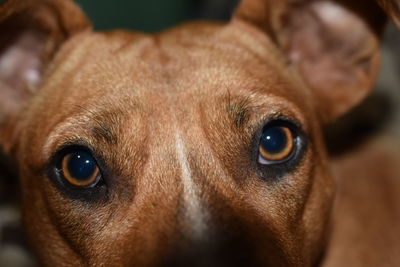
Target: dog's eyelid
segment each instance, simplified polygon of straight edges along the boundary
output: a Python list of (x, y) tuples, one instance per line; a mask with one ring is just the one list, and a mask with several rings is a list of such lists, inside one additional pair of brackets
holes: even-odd
[(55, 146), (50, 154), (49, 152), (48, 160), (46, 164), (47, 167), (43, 169), (49, 170), (48, 169), (50, 165), (50, 168), (53, 163), (55, 158), (59, 157), (59, 155), (63, 153), (67, 150), (71, 148), (78, 147), (83, 148), (92, 154), (97, 158), (99, 157), (97, 151), (92, 144), (84, 139), (78, 138), (72, 138), (70, 139), (65, 140), (59, 144), (55, 145)]
[(252, 128), (256, 129), (259, 133), (268, 123), (275, 121), (279, 121), (286, 122), (293, 125), (295, 127), (305, 133), (307, 132), (307, 125), (297, 118), (297, 116), (293, 116), (292, 114), (288, 115), (286, 113), (277, 111), (277, 112), (268, 113), (263, 116), (260, 118), (254, 123)]
[(90, 141), (89, 143), (86, 139), (80, 138), (69, 138), (71, 139), (66, 139), (59, 143), (54, 149), (52, 154), (53, 156), (63, 150), (69, 147), (83, 147), (87, 148), (90, 152), (93, 152), (94, 151), (94, 147), (92, 145)]

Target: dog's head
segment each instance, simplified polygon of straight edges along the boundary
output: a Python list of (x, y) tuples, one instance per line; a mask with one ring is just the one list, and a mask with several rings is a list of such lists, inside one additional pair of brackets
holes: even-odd
[(321, 131), (322, 125), (345, 113), (368, 94), (376, 77), (379, 58), (379, 39), (384, 17), (373, 1), (281, 1), (243, 0), (228, 24), (191, 23), (154, 35), (118, 31), (103, 33), (93, 32), (87, 19), (73, 3), (67, 0), (43, 0), (15, 1), (9, 0), (0, 6), (0, 141), (4, 151), (16, 160), (21, 179), (24, 211), (24, 223), (41, 261), (49, 265), (86, 264), (91, 266), (130, 265), (239, 265), (304, 266), (314, 264), (323, 250), (334, 192)]

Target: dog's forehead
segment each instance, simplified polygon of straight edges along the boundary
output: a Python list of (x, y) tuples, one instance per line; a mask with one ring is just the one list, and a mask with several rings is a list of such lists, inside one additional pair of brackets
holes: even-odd
[[(289, 73), (284, 61), (270, 41), (263, 35), (256, 35), (256, 31), (242, 30), (238, 27), (195, 23), (156, 35), (146, 35), (120, 31), (90, 34), (75, 39), (66, 48), (64, 57), (60, 56), (55, 68), (64, 88), (71, 92), (85, 94), (85, 91), (90, 91), (93, 98), (112, 95), (117, 92), (129, 95), (138, 100), (146, 101), (144, 96), (155, 95), (167, 97), (185, 103), (188, 97), (199, 99), (206, 94), (208, 98), (228, 92), (233, 95), (237, 94), (245, 96), (255, 91), (277, 95), (286, 98), (290, 101), (304, 99), (304, 86), (299, 82), (295, 86), (293, 82), (294, 73)], [(65, 76), (71, 81), (66, 83)], [(96, 97), (92, 92), (99, 92)]]

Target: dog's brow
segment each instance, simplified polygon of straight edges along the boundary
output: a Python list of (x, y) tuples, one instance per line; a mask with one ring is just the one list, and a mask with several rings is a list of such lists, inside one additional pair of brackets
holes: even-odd
[(90, 131), (95, 139), (96, 138), (99, 141), (105, 141), (110, 144), (116, 144), (118, 140), (117, 135), (115, 131), (115, 127), (119, 124), (119, 112), (114, 111), (100, 112), (95, 112), (88, 109), (80, 106), (76, 106), (76, 107), (85, 111), (92, 115), (91, 119), (95, 123), (91, 126)]
[(240, 127), (244, 125), (248, 120), (250, 116), (250, 112), (251, 106), (248, 98), (244, 98), (232, 99), (230, 94), (228, 93), (227, 97), (228, 99), (227, 105), (227, 109), (229, 113), (233, 119), (235, 126)]
[(110, 144), (116, 144), (118, 140), (116, 135), (113, 129), (108, 123), (98, 122), (95, 123), (99, 125), (97, 125), (91, 128), (91, 132), (94, 137), (95, 138), (99, 140), (103, 140)]

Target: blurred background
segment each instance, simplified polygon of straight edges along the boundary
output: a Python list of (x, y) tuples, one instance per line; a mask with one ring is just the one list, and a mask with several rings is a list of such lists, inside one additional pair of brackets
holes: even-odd
[[(115, 0), (98, 0), (94, 1), (84, 0), (77, 0), (93, 22), (96, 30), (104, 30), (118, 28), (132, 29), (149, 32), (156, 32), (185, 21), (196, 19), (219, 20), (228, 20), (232, 12), (237, 5), (238, 0)], [(353, 145), (378, 133), (383, 133), (397, 137), (400, 137), (400, 72), (400, 32), (396, 30), (394, 26), (390, 24), (385, 35), (385, 41), (383, 47), (383, 64), (379, 81), (375, 93), (349, 115), (327, 128), (326, 133), (333, 153), (341, 153), (339, 144), (346, 145), (346, 142)], [(26, 243), (19, 223), (20, 215), (18, 203), (18, 191), (17, 180), (9, 164), (0, 158), (0, 196), (0, 266), (11, 267), (24, 267), (35, 266)]]
[(86, 12), (86, 13), (94, 23), (96, 29), (103, 30), (118, 28), (134, 29), (139, 31), (154, 32), (159, 31), (182, 22), (195, 19), (208, 19), (225, 20), (229, 18), (232, 11), (237, 4), (238, 0), (150, 0), (143, 1), (137, 0), (132, 1), (120, 0), (115, 0), (111, 1), (103, 0), (90, 1), (86, 0), (79, 0), (77, 1)]

